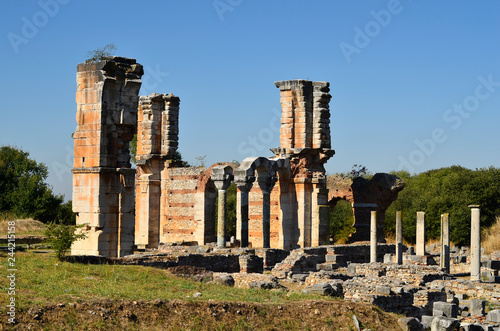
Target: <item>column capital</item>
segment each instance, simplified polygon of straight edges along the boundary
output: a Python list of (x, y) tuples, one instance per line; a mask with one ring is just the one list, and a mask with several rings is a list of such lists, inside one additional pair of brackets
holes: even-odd
[(274, 83), (276, 87), (283, 91), (284, 90), (294, 90), (302, 88), (306, 85), (312, 86), (313, 82), (308, 80), (305, 80), (298, 79), (294, 80), (291, 80), (277, 81)]
[(255, 180), (255, 177), (251, 176), (236, 176), (234, 179), (235, 183), (237, 187), (240, 191), (248, 192), (252, 187)]
[(234, 177), (233, 175), (233, 171), (232, 167), (228, 166), (217, 166), (212, 169), (212, 173), (211, 178), (214, 182), (215, 185), (218, 190), (227, 190), (227, 189), (231, 183)]
[(261, 189), (263, 193), (270, 193), (274, 186), (277, 180), (277, 177), (275, 176), (259, 176), (257, 179), (259, 186)]

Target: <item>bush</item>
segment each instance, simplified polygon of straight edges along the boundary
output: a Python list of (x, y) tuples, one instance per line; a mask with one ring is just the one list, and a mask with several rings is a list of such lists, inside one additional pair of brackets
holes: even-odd
[(83, 233), (77, 233), (77, 229), (82, 227), (85, 225), (78, 225), (80, 226), (72, 225), (56, 224), (52, 222), (48, 224), (44, 234), (48, 237), (48, 242), (51, 243), (52, 248), (55, 249), (57, 259), (62, 260), (67, 253), (70, 249), (72, 244), (76, 241), (84, 238), (87, 236)]

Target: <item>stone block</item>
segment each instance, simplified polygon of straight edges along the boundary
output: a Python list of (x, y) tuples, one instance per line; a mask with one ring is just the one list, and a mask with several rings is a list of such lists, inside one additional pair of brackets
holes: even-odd
[(297, 280), (303, 282), (304, 282), (309, 275), (308, 274), (304, 274), (296, 273), (297, 274), (292, 274), (291, 277), (293, 280)]
[(424, 315), (422, 315), (421, 320), (421, 322), (427, 324), (430, 328), (430, 324), (431, 325), (434, 318), (434, 316)]
[(485, 312), (485, 307), (486, 301), (477, 299), (472, 299), (470, 302), (470, 311), (471, 315), (476, 316), (483, 316)]
[(213, 282), (216, 284), (228, 286), (234, 286), (235, 282), (233, 277), (231, 275), (227, 274), (217, 274), (219, 275), (214, 275)]
[(276, 282), (270, 281), (253, 281), (248, 284), (248, 286), (251, 288), (266, 289), (274, 289), (279, 288), (279, 286)]
[(407, 318), (402, 318), (398, 320), (398, 323), (402, 331), (423, 331), (424, 329), (422, 325), (417, 318), (413, 317), (405, 317)]
[(331, 296), (342, 297), (342, 285), (339, 283), (316, 283), (311, 286), (312, 287), (307, 288), (309, 289), (309, 293), (316, 294), (324, 296)]
[[(434, 302), (433, 307), (433, 311), (438, 310), (443, 312), (444, 316), (448, 317), (449, 318), (456, 318), (458, 314), (458, 308), (456, 304), (449, 303), (445, 302), (442, 302), (438, 301), (439, 302)], [(439, 316), (441, 315), (436, 315), (433, 313), (434, 316)]]
[(356, 274), (356, 265), (354, 264), (349, 264), (348, 267), (348, 274)]
[(482, 266), (485, 268), (496, 270), (500, 270), (500, 260), (487, 260), (482, 262)]
[(460, 323), (457, 319), (444, 317), (434, 317), (434, 318), (431, 324), (431, 331), (453, 331), (457, 330), (460, 325)]
[(345, 265), (346, 261), (346, 260), (344, 255), (338, 254), (333, 255), (331, 254), (326, 254), (325, 257), (326, 262), (331, 262), (343, 265)]
[(392, 263), (392, 260), (393, 254), (384, 254), (384, 258), (383, 263)]
[(378, 285), (380, 286), (376, 286), (376, 294), (381, 295), (391, 295), (391, 290), (390, 286), (384, 286)]
[(496, 309), (491, 311), (486, 315), (486, 320), (492, 322), (500, 323), (500, 309)]
[(433, 317), (440, 317), (445, 316), (444, 312), (442, 310), (438, 309), (436, 309), (434, 308), (432, 312), (433, 313)]

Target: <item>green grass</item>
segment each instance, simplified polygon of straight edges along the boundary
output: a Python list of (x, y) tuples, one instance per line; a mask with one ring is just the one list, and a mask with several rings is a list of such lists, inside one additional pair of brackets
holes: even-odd
[[(254, 289), (241, 289), (187, 280), (173, 275), (164, 270), (150, 267), (125, 265), (96, 265), (62, 262), (56, 259), (53, 252), (47, 253), (38, 253), (34, 251), (16, 252), (16, 301), (21, 309), (37, 305), (65, 303), (96, 299), (127, 299), (131, 300), (178, 299), (193, 301), (213, 299), (219, 301), (280, 303), (304, 299), (317, 299), (317, 296), (281, 291), (273, 291)], [(0, 302), (7, 302), (8, 278), (0, 277)], [(7, 269), (7, 252), (0, 252), (0, 266)], [(195, 292), (201, 292), (203, 296), (196, 298), (191, 298)]]

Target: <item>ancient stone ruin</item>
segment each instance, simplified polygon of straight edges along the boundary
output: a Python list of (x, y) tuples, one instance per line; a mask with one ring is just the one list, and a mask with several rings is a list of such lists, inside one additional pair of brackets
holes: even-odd
[(346, 200), (352, 203), (354, 212), (354, 225), (356, 232), (350, 237), (350, 242), (364, 241), (369, 240), (370, 232), (370, 215), (371, 211), (376, 211), (377, 219), (377, 242), (385, 242), (384, 226), (385, 220), (385, 212), (392, 202), (396, 200), (399, 192), (405, 188), (405, 182), (397, 176), (383, 173), (377, 173), (369, 180), (362, 177), (357, 177), (353, 179), (337, 175), (329, 176), (327, 186), (329, 190), (328, 197), (330, 207), (333, 209), (339, 200)]
[[(280, 147), (272, 149), (274, 157), (249, 157), (238, 164), (221, 162), (208, 167), (184, 167), (175, 159), (178, 145), (180, 98), (171, 94), (154, 94), (138, 97), (144, 68), (133, 59), (113, 57), (103, 61), (79, 64), (77, 68), (77, 127), (74, 134), (73, 207), (86, 238), (73, 244), (71, 258), (88, 262), (138, 264), (162, 268), (189, 267), (202, 269), (214, 283), (230, 286), (284, 290), (291, 284), (306, 293), (336, 296), (348, 300), (372, 303), (386, 310), (410, 316), (399, 320), (403, 329), (468, 330), (500, 328), (500, 309), (485, 310), (486, 301), (500, 308), (500, 255), (492, 254), (481, 260), (479, 206), (471, 205), (471, 248), (449, 247), (449, 214), (442, 214), (441, 245), (425, 246), (425, 212), (417, 212), (416, 248), (403, 246), (401, 211), (396, 214), (396, 244), (384, 244), (384, 212), (404, 187), (404, 182), (392, 175), (376, 174), (372, 179), (331, 177), (327, 182), (324, 165), (335, 153), (331, 148), (329, 100), (329, 83), (300, 80), (279, 81), (274, 84), (280, 89), (282, 109)], [(356, 230), (349, 245), (329, 245), (329, 212), (341, 198), (353, 204)], [(237, 187), (237, 219), (236, 240), (228, 247), (225, 236), (227, 189), (233, 181)], [(131, 168), (129, 142), (137, 135), (136, 169)], [(141, 250), (141, 254), (133, 254), (136, 248)], [(461, 278), (470, 274), (470, 279)]]
[[(83, 224), (87, 238), (73, 244), (72, 255), (94, 255), (117, 257), (131, 254), (135, 248), (157, 248), (160, 243), (180, 242), (199, 245), (215, 242), (221, 247), (225, 247), (225, 197), (227, 188), (233, 180), (237, 187), (237, 228), (236, 239), (241, 247), (255, 247), (289, 249), (329, 244), (329, 210), (337, 196), (328, 194), (324, 165), (335, 153), (331, 146), (329, 100), (329, 83), (300, 80), (279, 81), (274, 84), (280, 89), (282, 110), (279, 147), (271, 149), (275, 156), (246, 158), (239, 165), (231, 163), (217, 163), (207, 169), (199, 167), (183, 167), (175, 160), (178, 144), (180, 98), (171, 94), (154, 94), (138, 97), (143, 69), (133, 58), (112, 57), (103, 61), (79, 64), (77, 68), (77, 127), (74, 134), (73, 209), (77, 216), (77, 224)], [(369, 240), (369, 233), (364, 228), (369, 222), (369, 213), (363, 216), (361, 205), (371, 204), (371, 199), (356, 190), (353, 198), (358, 240)], [(390, 198), (384, 196), (373, 203), (384, 204), (381, 208), (387, 208), (403, 185), (399, 184), (394, 188), (388, 187)], [(136, 169), (131, 168), (129, 144), (137, 133)], [(219, 221), (215, 220), (216, 199), (219, 207)], [(383, 230), (380, 234), (383, 242)]]

